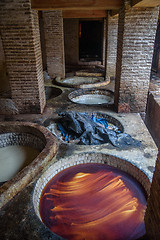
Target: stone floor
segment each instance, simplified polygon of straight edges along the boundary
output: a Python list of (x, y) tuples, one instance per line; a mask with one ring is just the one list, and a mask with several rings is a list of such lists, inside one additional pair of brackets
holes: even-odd
[[(142, 119), (139, 114), (118, 114), (114, 111), (113, 106), (108, 107), (104, 106), (94, 106), (80, 105), (73, 103), (68, 99), (68, 94), (74, 89), (68, 88), (60, 87), (63, 91), (61, 95), (53, 99), (48, 100), (43, 114), (36, 114), (14, 115), (15, 116), (6, 115), (8, 116), (0, 115), (0, 121), (17, 121), (38, 123), (39, 124), (44, 125), (48, 119), (56, 119), (59, 112), (72, 110), (82, 112), (99, 112), (108, 114), (118, 119), (124, 127), (125, 132), (129, 134), (134, 138), (141, 141), (141, 146), (136, 148), (117, 149), (110, 144), (106, 144), (94, 146), (81, 146), (74, 144), (59, 143), (59, 149), (56, 157), (57, 161), (64, 157), (68, 157), (74, 154), (94, 152), (108, 154), (118, 157), (130, 162), (142, 170), (148, 177), (151, 182), (157, 155), (157, 148)], [(36, 184), (37, 180), (40, 176), (38, 176), (29, 184), (16, 196), (1, 209), (0, 214), (0, 224), (1, 228), (0, 235), (0, 239), (13, 240), (21, 239), (26, 240), (32, 239), (36, 240), (40, 239), (44, 240), (55, 239), (62, 239), (54, 234), (42, 224), (35, 213), (32, 200), (34, 188)], [(114, 86), (114, 82), (111, 81), (107, 88), (113, 90)], [(46, 86), (53, 86), (52, 82), (47, 81)], [(55, 161), (54, 157), (53, 162)]]

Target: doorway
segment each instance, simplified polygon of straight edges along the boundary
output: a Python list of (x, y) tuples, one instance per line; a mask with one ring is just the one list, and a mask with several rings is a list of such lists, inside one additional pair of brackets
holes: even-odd
[(87, 62), (92, 61), (102, 61), (103, 43), (103, 21), (88, 21), (82, 20), (84, 21), (79, 21), (79, 61), (83, 61)]

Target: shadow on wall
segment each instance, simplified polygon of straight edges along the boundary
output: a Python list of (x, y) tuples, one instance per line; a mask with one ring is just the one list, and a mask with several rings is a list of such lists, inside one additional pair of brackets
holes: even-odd
[(6, 70), (5, 64), (4, 63), (1, 67), (0, 65), (0, 95), (6, 97), (4, 96), (10, 92), (10, 90), (9, 79), (7, 75)]
[(10, 91), (9, 80), (7, 74), (6, 66), (5, 61), (4, 49), (3, 48), (1, 36), (0, 37), (0, 94), (1, 96), (3, 92), (3, 94), (6, 92)]

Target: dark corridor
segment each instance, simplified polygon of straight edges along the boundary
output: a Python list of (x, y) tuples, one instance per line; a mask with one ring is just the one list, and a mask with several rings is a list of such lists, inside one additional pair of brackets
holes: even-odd
[(79, 24), (79, 60), (82, 61), (102, 61), (102, 57), (103, 35), (103, 22), (101, 21), (80, 21)]

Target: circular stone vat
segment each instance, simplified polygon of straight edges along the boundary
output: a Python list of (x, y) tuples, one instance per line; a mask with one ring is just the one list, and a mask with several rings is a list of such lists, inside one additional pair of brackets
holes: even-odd
[[(86, 113), (90, 116), (94, 115), (95, 117), (99, 119), (104, 118), (108, 123), (111, 128), (112, 129), (118, 131), (120, 131), (122, 133), (124, 132), (124, 128), (120, 121), (110, 115), (101, 113), (99, 112), (92, 112), (90, 113)], [(63, 140), (63, 136), (57, 125), (57, 122), (52, 122), (52, 123), (47, 126), (46, 126), (49, 131), (54, 135), (61, 141), (65, 143), (68, 143), (68, 142)], [(74, 143), (76, 144), (78, 143), (77, 140), (75, 140), (71, 141), (73, 140), (69, 141), (69, 143)]]
[(1, 187), (0, 206), (1, 207), (15, 195), (20, 191), (35, 177), (39, 174), (46, 165), (53, 157), (57, 151), (57, 145), (55, 137), (45, 128), (36, 124), (31, 123), (11, 122), (6, 122), (4, 123), (0, 123), (0, 183)]
[(57, 77), (55, 80), (58, 85), (60, 84), (60, 85), (68, 87), (77, 88), (93, 88), (105, 86), (109, 84), (110, 83), (110, 79), (108, 76), (106, 80), (104, 80), (104, 77), (82, 77), (72, 76), (74, 77), (70, 77), (63, 79), (61, 79)]
[(35, 211), (42, 222), (54, 233), (66, 239), (83, 239), (90, 240), (94, 235), (94, 240), (105, 239), (116, 240), (137, 239), (145, 235), (144, 217), (146, 206), (146, 197), (149, 191), (150, 183), (146, 175), (130, 163), (126, 161), (113, 156), (103, 154), (91, 153), (86, 154), (74, 155), (68, 158), (62, 159), (51, 166), (41, 177), (37, 183), (34, 191), (33, 200)]
[(59, 88), (54, 87), (50, 87), (46, 86), (45, 88), (45, 92), (46, 100), (49, 100), (58, 96), (62, 93), (62, 90)]
[(114, 93), (112, 91), (106, 90), (84, 90), (80, 89), (72, 92), (68, 95), (68, 97), (72, 102), (80, 104), (91, 105), (109, 105), (114, 103)]

